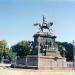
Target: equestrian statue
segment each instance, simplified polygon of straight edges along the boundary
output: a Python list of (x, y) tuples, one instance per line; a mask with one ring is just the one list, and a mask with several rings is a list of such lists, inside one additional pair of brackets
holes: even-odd
[(51, 28), (49, 27), (53, 25), (53, 22), (47, 22), (45, 17), (43, 15), (43, 20), (42, 24), (38, 23), (34, 24), (34, 26), (37, 26), (38, 24), (40, 31), (44, 32), (43, 31), (44, 29), (48, 29), (49, 31), (53, 29), (49, 29)]

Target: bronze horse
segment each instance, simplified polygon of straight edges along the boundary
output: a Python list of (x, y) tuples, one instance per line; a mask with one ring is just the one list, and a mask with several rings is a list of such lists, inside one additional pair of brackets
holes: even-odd
[(40, 25), (39, 26), (40, 29), (43, 33), (43, 29), (48, 29), (50, 31), (51, 30), (50, 27), (51, 26), (53, 25), (53, 22), (49, 22), (45, 21), (45, 17), (43, 15), (43, 23), (42, 24), (38, 23), (34, 24), (34, 26)]

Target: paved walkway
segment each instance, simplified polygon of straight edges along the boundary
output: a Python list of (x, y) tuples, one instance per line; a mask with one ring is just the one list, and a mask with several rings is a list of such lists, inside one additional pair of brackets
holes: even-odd
[(20, 69), (14, 68), (10, 68), (10, 64), (0, 64), (0, 75), (75, 75), (75, 71), (73, 70), (39, 70), (25, 69)]

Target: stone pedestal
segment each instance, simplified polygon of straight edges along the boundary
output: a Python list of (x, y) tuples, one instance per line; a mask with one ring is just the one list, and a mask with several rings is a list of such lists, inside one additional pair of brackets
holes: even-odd
[(37, 61), (38, 59), (38, 64), (37, 68), (40, 69), (62, 69), (67, 67), (66, 60), (65, 58), (61, 56), (59, 51), (58, 50), (58, 46), (56, 42), (55, 41), (56, 36), (49, 32), (39, 32), (35, 34), (34, 37), (34, 47), (33, 52), (36, 52), (32, 54), (39, 56), (38, 57)]
[(42, 57), (38, 57), (38, 69), (54, 69), (52, 70), (57, 69), (63, 69), (67, 67), (66, 63), (65, 58), (57, 58), (45, 56), (40, 56)]

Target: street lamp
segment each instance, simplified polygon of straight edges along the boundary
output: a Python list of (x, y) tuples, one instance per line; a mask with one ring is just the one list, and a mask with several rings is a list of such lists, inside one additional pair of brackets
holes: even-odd
[(75, 68), (75, 43), (73, 39), (73, 68)]

